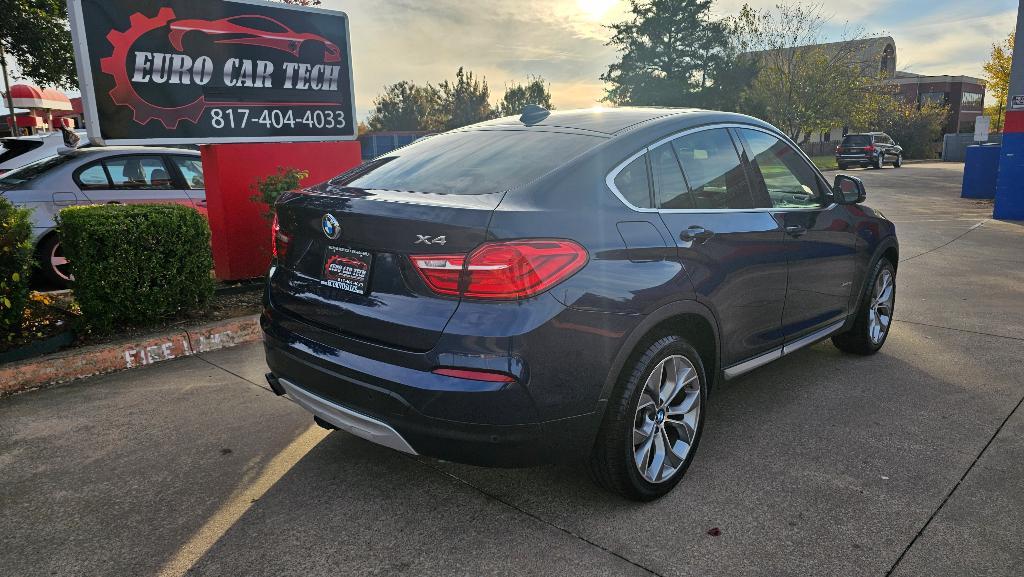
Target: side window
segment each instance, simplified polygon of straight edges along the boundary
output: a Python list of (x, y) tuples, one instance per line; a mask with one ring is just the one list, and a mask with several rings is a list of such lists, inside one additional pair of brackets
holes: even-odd
[(694, 207), (698, 209), (745, 209), (754, 207), (753, 200), (743, 165), (727, 129), (713, 129), (698, 132), (675, 139), (673, 143), (687, 181), (693, 194)]
[(823, 199), (818, 178), (815, 171), (790, 145), (767, 133), (748, 129), (739, 129), (751, 151), (753, 171), (763, 182), (774, 208), (805, 208), (821, 206)]
[(201, 159), (197, 157), (188, 157), (174, 156), (173, 161), (183, 176), (186, 186), (190, 189), (205, 189), (205, 183)]
[(651, 165), (660, 208), (665, 209), (689, 209), (694, 208), (692, 199), (683, 176), (675, 153), (670, 143), (661, 146), (651, 151)]
[(107, 175), (101, 163), (97, 162), (86, 167), (77, 174), (77, 183), (81, 189), (86, 190), (109, 189), (110, 185)]
[(116, 158), (104, 161), (114, 188), (131, 189), (172, 189), (172, 179), (161, 157), (153, 156), (129, 156)]

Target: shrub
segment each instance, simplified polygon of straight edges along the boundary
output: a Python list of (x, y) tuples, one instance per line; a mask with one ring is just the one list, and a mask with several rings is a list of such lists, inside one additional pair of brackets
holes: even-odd
[(310, 176), (308, 171), (292, 168), (278, 167), (276, 173), (256, 181), (252, 188), (258, 194), (252, 195), (251, 200), (268, 205), (268, 212), (263, 216), (269, 220), (273, 218), (276, 200), (284, 193), (300, 189), (302, 181)]
[(210, 275), (213, 264), (210, 248), (210, 231), (206, 220), (193, 209), (178, 205), (96, 205), (65, 208), (58, 216), (60, 237), (74, 277), (73, 288), (86, 324), (103, 333), (120, 326), (150, 324), (178, 313), (205, 307), (212, 295), (213, 283)]
[(9, 340), (20, 331), (25, 308), (29, 295), (29, 276), (33, 264), (32, 231), (29, 215), (29, 210), (16, 207), (6, 199), (0, 197), (0, 334), (4, 340)]

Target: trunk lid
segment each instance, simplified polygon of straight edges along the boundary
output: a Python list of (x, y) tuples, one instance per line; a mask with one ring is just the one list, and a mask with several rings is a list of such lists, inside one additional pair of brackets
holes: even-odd
[[(466, 254), (485, 240), (491, 214), (501, 201), (503, 193), (479, 194), (439, 194), (350, 188), (327, 184), (299, 194), (290, 194), (276, 205), (281, 235), (289, 239), (286, 250), (279, 249), (277, 269), (270, 283), (270, 298), (276, 307), (309, 323), (337, 333), (413, 351), (425, 351), (431, 349), (458, 306), (459, 298), (438, 296), (428, 289), (412, 265), (408, 255)], [(336, 224), (339, 231), (333, 240), (325, 231)], [(324, 226), (329, 214), (335, 220)]]

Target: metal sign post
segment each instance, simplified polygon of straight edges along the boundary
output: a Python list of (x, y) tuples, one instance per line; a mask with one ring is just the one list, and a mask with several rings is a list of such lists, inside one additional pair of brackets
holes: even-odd
[[(995, 202), (994, 218), (1009, 220), (1024, 220), (1024, 42), (1016, 42), (1014, 50), (1010, 81), (1009, 104), (1006, 116)], [(1024, 32), (1024, 0), (1020, 0), (1019, 4), (1016, 33), (1019, 39)]]

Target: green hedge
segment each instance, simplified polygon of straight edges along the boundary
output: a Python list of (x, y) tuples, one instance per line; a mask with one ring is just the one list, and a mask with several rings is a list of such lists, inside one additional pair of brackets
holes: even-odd
[(86, 323), (94, 329), (105, 332), (120, 326), (150, 324), (179, 313), (204, 307), (212, 296), (213, 282), (210, 275), (213, 264), (210, 249), (210, 231), (206, 221), (196, 210), (180, 205), (150, 205), (105, 205), (72, 207), (61, 210), (58, 219), (61, 241), (74, 278), (73, 289)]
[(24, 309), (28, 301), (30, 272), (33, 264), (32, 233), (29, 210), (16, 207), (6, 199), (0, 197), (0, 338), (6, 340), (19, 332), (23, 321)]

